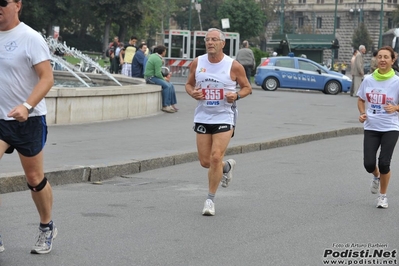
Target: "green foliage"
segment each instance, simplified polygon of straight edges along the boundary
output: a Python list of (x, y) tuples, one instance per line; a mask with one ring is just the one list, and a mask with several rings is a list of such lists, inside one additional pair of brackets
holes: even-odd
[(219, 18), (229, 18), (230, 24), (230, 29), (227, 31), (235, 32), (239, 32), (241, 39), (248, 39), (252, 37), (257, 36), (264, 30), (263, 26), (266, 19), (264, 12), (262, 12), (260, 4), (254, 0), (225, 0), (219, 8), (217, 12)]
[(354, 31), (352, 38), (352, 44), (353, 48), (358, 49), (358, 48), (360, 45), (364, 45), (366, 48), (366, 50), (370, 50), (373, 44), (373, 41), (364, 23), (360, 23), (359, 27)]
[(256, 65), (257, 67), (260, 64), (261, 60), (261, 58), (265, 57), (269, 57), (269, 53), (267, 52), (265, 52), (257, 48), (250, 47), (252, 48), (249, 48), (253, 51), (255, 59)]
[[(169, 23), (174, 19), (177, 23), (177, 28), (188, 29), (190, 5), (191, 5), (191, 30), (200, 30), (200, 20), (203, 31), (212, 27), (221, 28), (221, 18), (229, 18), (231, 28), (225, 31), (239, 32), (242, 39), (259, 39), (265, 43), (265, 27), (275, 14), (273, 10), (277, 0), (207, 0), (201, 1), (201, 11), (197, 12), (195, 5), (191, 0), (103, 0), (96, 1), (86, 0), (56, 0), (52, 1), (40, 0), (23, 1), (22, 15), (20, 19), (34, 29), (44, 33), (47, 37), (53, 34), (52, 30), (53, 26), (59, 26), (61, 35), (68, 45), (84, 50), (103, 51), (114, 36), (119, 36), (121, 41), (127, 42), (132, 35), (137, 36), (139, 41), (144, 40), (151, 45), (155, 43), (155, 38), (160, 36), (164, 30), (169, 28)], [(97, 43), (102, 43), (101, 48)]]
[(399, 5), (397, 5), (395, 10), (391, 13), (392, 19), (392, 20), (394, 27), (398, 27), (399, 25)]
[(66, 33), (62, 35), (64, 41), (65, 40), (66, 41), (66, 45), (70, 47), (74, 47), (79, 50), (83, 51), (87, 51), (102, 52), (102, 42), (94, 37), (89, 35), (84, 36), (84, 38), (79, 37), (78, 34), (72, 34)]

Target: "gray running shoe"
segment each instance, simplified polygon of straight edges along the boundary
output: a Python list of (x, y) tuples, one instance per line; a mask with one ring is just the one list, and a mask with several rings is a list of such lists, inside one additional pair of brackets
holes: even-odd
[(202, 213), (205, 216), (214, 216), (215, 214), (215, 208), (214, 203), (211, 199), (207, 199), (205, 202), (204, 207)]
[(228, 187), (229, 183), (230, 182), (231, 182), (233, 175), (233, 171), (236, 164), (236, 161), (233, 159), (229, 159), (226, 161), (230, 164), (231, 168), (229, 172), (225, 173), (223, 173), (223, 176), (221, 182), (222, 187)]
[(53, 241), (56, 238), (58, 231), (54, 224), (53, 226), (53, 230), (50, 230), (50, 228), (39, 228), (38, 236), (36, 244), (32, 247), (31, 254), (45, 254), (49, 253), (52, 249), (52, 245)]
[(4, 251), (5, 250), (4, 245), (0, 234), (0, 253)]
[(377, 200), (377, 206), (375, 207), (380, 208), (384, 208), (384, 209), (388, 208), (388, 202), (387, 197), (379, 196)]
[(372, 194), (377, 194), (379, 191), (380, 179), (378, 179), (380, 178), (376, 179), (373, 177), (371, 181), (370, 190)]

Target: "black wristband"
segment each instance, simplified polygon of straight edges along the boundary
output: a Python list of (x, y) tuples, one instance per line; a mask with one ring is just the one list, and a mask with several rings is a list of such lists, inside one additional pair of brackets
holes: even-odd
[(242, 97), (237, 93), (239, 92), (236, 92), (237, 96), (236, 102), (237, 101)]

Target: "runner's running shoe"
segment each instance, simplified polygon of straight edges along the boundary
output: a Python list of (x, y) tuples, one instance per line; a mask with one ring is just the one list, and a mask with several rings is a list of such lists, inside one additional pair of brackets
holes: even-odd
[(377, 194), (379, 191), (380, 180), (379, 178), (375, 178), (373, 177), (371, 181), (370, 190), (372, 194)]
[(377, 200), (377, 206), (375, 207), (380, 208), (384, 208), (384, 209), (388, 208), (388, 201), (386, 196), (379, 196)]
[(231, 168), (229, 172), (225, 173), (223, 173), (223, 176), (221, 182), (222, 187), (228, 187), (229, 183), (230, 182), (231, 182), (233, 175), (233, 171), (236, 164), (236, 161), (233, 159), (229, 159), (226, 161), (230, 164)]
[(0, 252), (3, 252), (5, 250), (4, 245), (0, 234)]
[(53, 231), (52, 229), (51, 231), (49, 227), (43, 228), (38, 227), (40, 228), (39, 229), (37, 240), (31, 251), (32, 254), (45, 254), (49, 253), (52, 249), (52, 245), (53, 241), (56, 238), (58, 231), (54, 224), (53, 227)]
[(215, 208), (214, 203), (211, 199), (207, 199), (205, 202), (204, 207), (202, 213), (205, 216), (214, 216), (215, 214)]

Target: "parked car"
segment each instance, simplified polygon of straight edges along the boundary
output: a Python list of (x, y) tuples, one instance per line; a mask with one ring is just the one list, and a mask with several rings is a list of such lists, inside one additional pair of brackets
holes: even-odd
[(319, 90), (326, 94), (337, 94), (341, 92), (349, 92), (352, 82), (350, 78), (340, 73), (333, 71), (331, 71), (325, 67), (311, 60), (300, 57), (281, 56), (275, 57), (265, 58), (257, 68), (255, 76), (255, 84), (262, 87), (265, 91), (273, 91), (279, 88), (304, 89), (307, 90)]
[(371, 74), (369, 73), (370, 71), (370, 63), (364, 63), (364, 74)]

